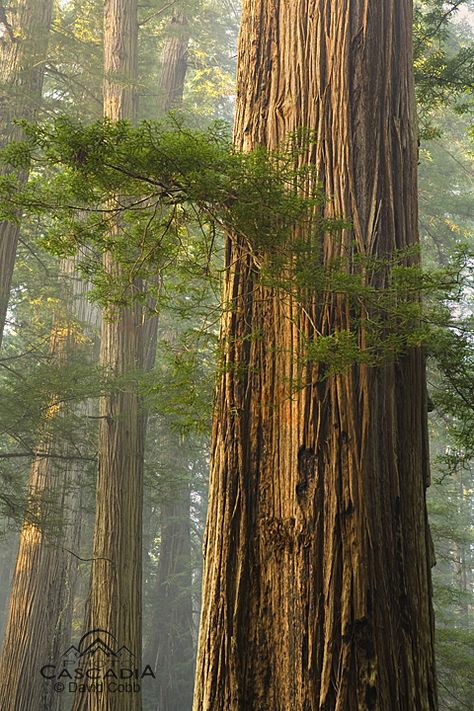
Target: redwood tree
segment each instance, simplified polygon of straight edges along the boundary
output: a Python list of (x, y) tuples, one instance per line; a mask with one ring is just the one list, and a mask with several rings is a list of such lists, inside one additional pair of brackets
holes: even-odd
[[(57, 660), (70, 642), (81, 528), (82, 489), (90, 459), (88, 440), (69, 442), (60, 424), (72, 416), (78, 420), (95, 415), (95, 405), (91, 399), (78, 403), (67, 403), (60, 393), (52, 395), (53, 404), (39, 423), (38, 438), (27, 484), (27, 506), (20, 533), (18, 549), (12, 579), (5, 633), (0, 661), (0, 708), (27, 711), (38, 706), (52, 711), (61, 708), (62, 695), (55, 692), (52, 684), (43, 680), (38, 671), (43, 665)], [(90, 358), (89, 348), (98, 326), (98, 309), (87, 300), (89, 285), (77, 276), (77, 259), (69, 258), (61, 261), (60, 274), (64, 282), (61, 305), (57, 306), (49, 341), (51, 367), (63, 368), (80, 355)], [(32, 672), (24, 676), (23, 669), (28, 669)]]
[[(46, 682), (39, 673), (43, 665), (55, 662), (65, 650), (70, 638), (77, 566), (77, 552), (79, 548), (81, 508), (80, 489), (84, 479), (86, 453), (82, 451), (82, 444), (66, 442), (57, 431), (58, 420), (74, 412), (76, 417), (86, 417), (91, 404), (66, 406), (58, 393), (39, 428), (38, 442), (29, 473), (26, 511), (20, 534), (0, 663), (0, 707), (6, 711), (29, 711), (33, 708), (55, 710), (60, 708), (61, 694), (55, 693), (51, 682)], [(55, 324), (50, 337), (50, 362), (52, 367), (64, 367), (83, 336), (69, 312), (56, 315)]]
[[(347, 294), (309, 290), (295, 298), (261, 281), (257, 259), (242, 238), (228, 236), (222, 329), (223, 367), (218, 388), (213, 431), (209, 507), (204, 553), (203, 603), (198, 654), (194, 711), (377, 711), (434, 711), (437, 707), (431, 596), (430, 541), (424, 494), (429, 483), (424, 362), (422, 349), (414, 348), (383, 364), (355, 363), (345, 372), (328, 374), (320, 364), (305, 357), (307, 344), (327, 335), (356, 328), (359, 347), (365, 349), (367, 308), (354, 326)], [(364, 284), (382, 289), (390, 283), (390, 269), (372, 269), (366, 258), (385, 258), (417, 243), (417, 137), (412, 65), (412, 0), (336, 0), (244, 0), (240, 39), (235, 129), (235, 147), (247, 150), (259, 144), (275, 149), (289, 133), (303, 127), (313, 130), (316, 141), (297, 152), (300, 165), (315, 164), (326, 195), (325, 214), (351, 220), (351, 227), (313, 240), (323, 266), (337, 259), (353, 274), (365, 263)]]
[(181, 12), (175, 12), (172, 17), (168, 30), (169, 34), (165, 41), (161, 57), (161, 69), (159, 89), (159, 107), (162, 112), (178, 107), (182, 104), (184, 89), (184, 84), (188, 68), (188, 48), (190, 36), (188, 18)]
[[(190, 708), (192, 700), (194, 665), (192, 596), (192, 573), (190, 527), (190, 492), (186, 442), (174, 432), (160, 433), (160, 450), (166, 462), (166, 467), (173, 475), (160, 502), (160, 550), (152, 619), (152, 630), (144, 658), (154, 665), (156, 670), (158, 693), (158, 708), (162, 711), (179, 711)], [(186, 16), (177, 11), (172, 17), (161, 55), (161, 71), (159, 89), (161, 113), (178, 108), (182, 105), (185, 81), (188, 65), (189, 28)], [(150, 319), (145, 330), (145, 350), (148, 356), (145, 366), (150, 371), (155, 363), (158, 322), (158, 318)]]
[[(21, 140), (23, 134), (21, 127), (14, 123), (14, 119), (24, 118), (31, 119), (36, 113), (41, 100), (44, 71), (53, 6), (52, 0), (16, 0), (4, 8), (0, 3), (0, 27), (1, 31), (0, 42), (0, 147), (12, 141)], [(18, 223), (0, 221), (0, 346), (2, 340), (17, 246), (20, 231)], [(28, 173), (24, 170), (20, 178), (26, 182)]]
[[(88, 621), (89, 630), (102, 629), (113, 635), (120, 646), (125, 645), (135, 655), (134, 662), (139, 668), (141, 655), (141, 584), (143, 469), (143, 422), (135, 374), (143, 365), (142, 318), (141, 307), (133, 298), (133, 292), (141, 286), (135, 282), (130, 287), (127, 295), (131, 303), (109, 306), (102, 317), (100, 363), (113, 378), (120, 378), (120, 385), (100, 399), (99, 462), (96, 495), (96, 512)], [(137, 0), (106, 0), (104, 6), (104, 116), (112, 120), (133, 120), (136, 112), (137, 20)], [(115, 692), (106, 682), (103, 693), (77, 693), (74, 707), (96, 711), (136, 711), (141, 708), (140, 692)], [(110, 250), (104, 256), (104, 269), (113, 281), (123, 279), (123, 267)], [(110, 241), (112, 245), (123, 227), (118, 216), (110, 221)]]

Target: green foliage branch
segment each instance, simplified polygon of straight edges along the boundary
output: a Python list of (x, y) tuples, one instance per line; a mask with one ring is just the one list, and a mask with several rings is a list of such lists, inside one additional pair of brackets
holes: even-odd
[[(351, 225), (345, 218), (326, 217), (326, 200), (315, 168), (303, 160), (315, 137), (306, 129), (295, 132), (277, 152), (260, 148), (246, 154), (233, 148), (226, 123), (217, 122), (202, 130), (188, 127), (174, 117), (160, 122), (145, 121), (134, 127), (126, 122), (101, 121), (86, 125), (62, 116), (46, 126), (24, 125), (26, 139), (2, 151), (8, 170), (0, 183), (4, 218), (18, 219), (19, 211), (47, 217), (48, 226), (40, 240), (43, 247), (58, 257), (87, 254), (80, 265), (85, 277), (93, 283), (92, 298), (104, 305), (124, 305), (134, 298), (146, 305), (159, 303), (165, 274), (172, 268), (175, 281), (194, 283), (216, 277), (215, 251), (224, 231), (247, 250), (261, 285), (304, 303), (311, 299), (321, 309), (330, 301), (344, 295), (351, 317), (347, 324), (326, 332), (317, 328), (304, 357), (323, 364), (322, 378), (358, 363), (378, 365), (430, 340), (434, 328), (449, 328), (453, 317), (449, 305), (462, 290), (463, 273), (470, 254), (460, 248), (446, 267), (429, 272), (422, 270), (415, 246), (386, 257), (364, 257), (352, 245), (345, 256), (324, 260), (322, 246), (328, 238), (338, 245), (347, 244)], [(15, 183), (14, 172), (28, 164), (34, 167), (26, 189)], [(101, 255), (110, 251), (120, 266), (120, 278), (104, 269)], [(137, 292), (129, 287), (139, 278), (147, 287)]]

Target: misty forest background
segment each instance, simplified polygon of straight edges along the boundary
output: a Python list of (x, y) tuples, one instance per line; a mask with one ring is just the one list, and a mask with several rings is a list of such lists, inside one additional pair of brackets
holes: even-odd
[[(55, 223), (54, 209), (34, 202), (30, 192), (23, 219), (0, 224), (0, 241), (11, 239), (11, 229), (19, 231), (12, 281), (2, 283), (1, 299), (7, 306), (0, 362), (0, 636), (5, 634), (20, 534), (43, 537), (45, 549), (58, 551), (43, 603), (46, 607), (56, 594), (61, 614), (53, 647), (58, 653), (81, 636), (89, 587), (94, 525), (100, 395), (125, 391), (128, 385), (99, 364), (101, 308), (116, 297), (121, 284), (103, 276), (93, 246), (74, 255), (57, 234), (68, 224), (77, 238), (78, 227), (60, 204), (61, 220)], [(449, 324), (427, 337), (432, 482), (428, 497), (436, 564), (433, 569), (440, 710), (474, 710), (474, 384), (472, 252), (474, 240), (472, 95), (474, 6), (468, 2), (415, 1), (415, 65), (420, 135), (419, 182), (419, 225), (425, 269), (456, 274), (454, 288), (439, 297), (441, 307), (449, 311)], [(162, 232), (163, 251), (143, 278), (150, 285), (141, 304), (151, 325), (146, 333), (144, 364), (132, 374), (139, 389), (145, 422), (143, 540), (143, 658), (157, 669), (157, 685), (143, 688), (144, 711), (191, 711), (201, 587), (202, 542), (205, 523), (210, 450), (209, 445), (218, 344), (224, 239), (219, 223), (209, 226), (201, 213), (188, 220), (187, 208), (175, 205), (184, 215)], [(17, 117), (71, 135), (79, 124), (90, 125), (103, 117), (103, 3), (98, 0), (14, 0), (0, 3), (0, 132), (3, 147), (23, 138), (29, 129), (12, 121)], [(169, 131), (208, 130), (227, 140), (232, 126), (240, 7), (238, 0), (143, 0), (139, 5), (136, 121), (166, 119)], [(57, 180), (58, 166), (32, 161), (30, 175), (40, 200), (48, 200), (48, 186)], [(24, 47), (20, 78), (9, 48), (12, 32), (22, 36)], [(187, 142), (169, 138), (169, 152), (190, 150)], [(9, 159), (27, 173), (21, 150)], [(0, 247), (2, 274), (8, 273), (8, 257)], [(66, 702), (56, 695), (54, 709)]]

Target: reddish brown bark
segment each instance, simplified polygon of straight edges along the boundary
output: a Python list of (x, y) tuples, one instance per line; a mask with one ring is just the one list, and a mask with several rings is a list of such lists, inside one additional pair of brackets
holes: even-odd
[[(209, 509), (205, 542), (205, 563), (194, 711), (433, 711), (437, 708), (428, 530), (425, 498), (428, 474), (424, 361), (420, 350), (414, 349), (393, 363), (375, 367), (355, 364), (347, 373), (326, 377), (320, 366), (304, 361), (305, 342), (354, 326), (344, 293), (293, 298), (261, 285), (257, 266), (242, 239), (228, 238), (222, 331), (225, 367), (219, 384), (213, 432)], [(244, 0), (240, 39), (235, 144), (246, 151), (259, 143), (275, 149), (288, 133), (304, 126), (315, 131), (317, 142), (305, 151), (301, 161), (316, 164), (327, 198), (326, 213), (352, 219), (353, 229), (320, 238), (322, 263), (341, 257), (349, 270), (357, 270), (355, 256), (384, 257), (417, 242), (417, 143), (411, 47), (412, 3), (408, 0), (343, 0), (334, 3), (323, 0)], [(382, 277), (367, 270), (367, 283), (382, 287), (389, 282), (388, 270)], [(359, 328), (359, 346), (364, 347), (364, 327)]]

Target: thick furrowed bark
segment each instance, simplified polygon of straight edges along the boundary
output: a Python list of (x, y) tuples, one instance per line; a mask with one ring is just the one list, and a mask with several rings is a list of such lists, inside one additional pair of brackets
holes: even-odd
[[(201, 621), (194, 711), (413, 711), (434, 711), (437, 707), (425, 489), (429, 482), (426, 428), (425, 378), (422, 352), (414, 349), (396, 363), (376, 367), (354, 366), (347, 373), (324, 378), (321, 369), (302, 360), (305, 340), (351, 327), (345, 296), (327, 293), (321, 300), (308, 296), (305, 304), (261, 285), (245, 244), (229, 238), (224, 301), (228, 309), (223, 319), (224, 372), (218, 389), (214, 430)], [(240, 39), (235, 144), (247, 150), (260, 143), (274, 149), (288, 133), (304, 127), (314, 130), (318, 141), (301, 160), (316, 164), (327, 196), (326, 214), (351, 218), (353, 229), (321, 238), (322, 259), (326, 264), (340, 255), (353, 270), (352, 255), (383, 257), (417, 243), (417, 140), (411, 64), (411, 4), (410, 0), (349, 1), (246, 0)], [(367, 273), (367, 283), (383, 287), (386, 279)]]

